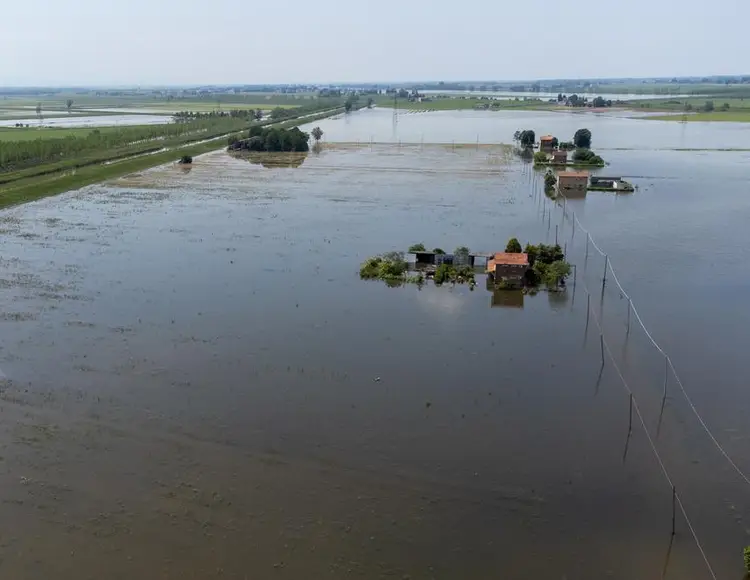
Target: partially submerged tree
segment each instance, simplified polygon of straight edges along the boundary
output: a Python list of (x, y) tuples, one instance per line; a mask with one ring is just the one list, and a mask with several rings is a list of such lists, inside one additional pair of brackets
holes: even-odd
[(575, 163), (582, 164), (586, 164), (600, 166), (604, 165), (604, 160), (599, 156), (595, 154), (592, 150), (579, 148), (573, 153), (572, 159)]
[(545, 186), (545, 191), (549, 191), (555, 187), (557, 183), (557, 178), (553, 171), (549, 170), (545, 174), (544, 180)]
[(543, 163), (541, 164), (547, 163), (548, 159), (548, 157), (546, 153), (541, 151), (537, 151), (536, 153), (535, 151), (533, 158), (535, 163)]
[(592, 135), (590, 130), (584, 128), (576, 131), (573, 141), (576, 147), (581, 148), (591, 148)]
[(317, 126), (311, 130), (311, 135), (316, 142), (319, 142), (322, 137), (324, 133), (320, 127), (318, 126)]
[(522, 247), (520, 243), (517, 238), (513, 237), (508, 242), (506, 246), (505, 253), (522, 253)]
[(192, 164), (193, 160), (192, 156), (188, 155), (184, 155), (179, 159), (179, 164)]
[(520, 132), (518, 141), (522, 147), (529, 148), (534, 146), (535, 140), (535, 132), (532, 130), (524, 130)]
[(66, 107), (69, 114), (71, 113), (72, 106), (74, 102), (73, 99), (67, 99), (66, 103)]
[(263, 116), (263, 111), (260, 109), (256, 109), (253, 114), (256, 121), (258, 121), (262, 120)]

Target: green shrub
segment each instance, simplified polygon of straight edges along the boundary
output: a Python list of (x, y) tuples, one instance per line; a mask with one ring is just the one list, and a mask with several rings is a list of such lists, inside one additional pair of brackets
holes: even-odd
[(436, 255), (445, 255), (446, 253), (443, 249), (439, 248), (434, 248), (433, 251)]
[(188, 155), (184, 155), (180, 158), (179, 163), (182, 164), (192, 164), (193, 160), (192, 156)]
[(424, 244), (420, 243), (413, 245), (409, 247), (408, 252), (412, 253), (415, 252), (422, 252), (426, 251)]
[(541, 151), (536, 151), (538, 152), (534, 153), (533, 160), (534, 158), (534, 163), (539, 164), (543, 164), (548, 162), (548, 158), (547, 154)]
[(750, 546), (746, 547), (745, 547), (743, 552), (745, 569), (746, 569), (747, 573), (750, 574)]

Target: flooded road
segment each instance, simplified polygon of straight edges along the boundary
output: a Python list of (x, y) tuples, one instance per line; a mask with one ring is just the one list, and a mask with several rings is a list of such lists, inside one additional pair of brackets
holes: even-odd
[[(296, 169), (266, 168), (219, 152), (199, 157), (189, 173), (170, 166), (2, 212), (0, 222), (4, 242), (0, 271), (3, 305), (0, 368), (6, 376), (0, 398), (0, 572), (8, 578), (544, 578), (706, 578), (706, 569), (683, 520), (671, 545), (671, 495), (642, 431), (628, 436), (628, 398), (609, 364), (600, 376), (600, 344), (586, 324), (584, 282), (596, 288), (595, 261), (583, 272), (581, 239), (565, 237), (582, 276), (577, 291), (504, 300), (483, 287), (388, 287), (357, 279), (358, 264), (367, 256), (421, 242), (432, 247), (502, 250), (509, 236), (536, 243), (570, 235), (561, 222), (544, 223), (530, 189), (530, 173), (502, 147), (400, 146), (353, 147), (340, 145), (309, 156)], [(726, 320), (742, 321), (747, 272), (736, 267), (748, 210), (742, 152), (704, 154), (665, 152), (649, 162), (645, 154), (612, 151), (612, 170), (641, 175), (634, 195), (617, 198), (598, 193), (576, 203), (576, 210), (617, 266), (619, 276), (686, 376), (697, 401), (734, 456), (748, 464), (746, 413), (750, 397), (730, 370), (743, 360), (747, 329), (722, 337)], [(658, 444), (719, 578), (741, 575), (741, 546), (748, 543), (745, 495), (673, 392), (661, 424)], [(652, 429), (659, 412), (661, 381), (640, 335), (624, 341), (616, 296), (608, 286), (602, 309), (607, 330)], [(724, 187), (704, 195), (719, 167)], [(348, 122), (343, 119), (324, 125), (328, 137)]]

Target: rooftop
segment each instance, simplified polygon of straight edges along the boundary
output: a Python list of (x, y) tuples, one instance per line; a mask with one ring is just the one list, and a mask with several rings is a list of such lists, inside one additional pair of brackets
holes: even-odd
[[(528, 258), (528, 254), (524, 253), (513, 253), (499, 252), (494, 254), (494, 257), (488, 261), (488, 270), (490, 269), (494, 270), (494, 266), (499, 265), (522, 265), (524, 266), (529, 264)], [(493, 268), (490, 268), (491, 264)]]
[(558, 174), (558, 178), (562, 179), (563, 178), (588, 178), (590, 174), (586, 171), (581, 171), (579, 172), (562, 172)]
[(551, 135), (548, 135), (540, 137), (540, 141), (550, 141), (554, 140), (554, 137)]

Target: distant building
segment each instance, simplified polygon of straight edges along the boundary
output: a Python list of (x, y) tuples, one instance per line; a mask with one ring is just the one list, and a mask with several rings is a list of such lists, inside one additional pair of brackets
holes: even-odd
[(556, 164), (565, 165), (567, 162), (567, 150), (555, 150), (552, 154), (552, 163)]
[(492, 277), (495, 285), (502, 283), (508, 286), (519, 286), (523, 284), (523, 279), (529, 267), (528, 253), (514, 253), (498, 252), (491, 258), (487, 260), (486, 273)]
[(552, 154), (554, 150), (554, 137), (550, 135), (540, 137), (540, 151), (548, 154)]
[(557, 188), (557, 192), (567, 197), (578, 196), (585, 196), (588, 187), (589, 173), (585, 171), (579, 172), (564, 172), (558, 173)]

